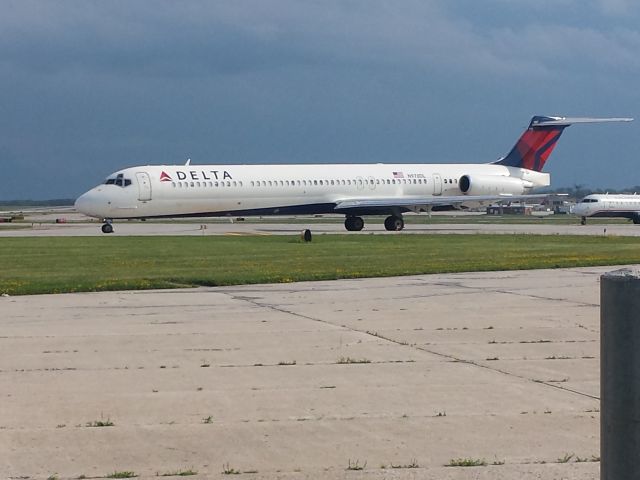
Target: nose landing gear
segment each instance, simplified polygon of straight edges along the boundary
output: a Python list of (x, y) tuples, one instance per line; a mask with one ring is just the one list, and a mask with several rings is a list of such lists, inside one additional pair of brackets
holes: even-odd
[(106, 220), (105, 218), (105, 223), (102, 225), (101, 230), (102, 232), (106, 234), (113, 233), (113, 227), (110, 220)]

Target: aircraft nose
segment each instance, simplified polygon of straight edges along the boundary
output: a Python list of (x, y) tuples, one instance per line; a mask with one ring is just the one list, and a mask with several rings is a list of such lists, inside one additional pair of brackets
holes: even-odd
[(99, 207), (99, 200), (94, 190), (90, 190), (77, 198), (74, 204), (76, 211), (92, 217), (98, 217), (102, 216), (98, 213)]

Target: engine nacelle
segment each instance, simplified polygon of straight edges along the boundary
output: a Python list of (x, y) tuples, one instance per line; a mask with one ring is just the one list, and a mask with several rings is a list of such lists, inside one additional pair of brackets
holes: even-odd
[(463, 175), (459, 180), (459, 187), (462, 192), (467, 195), (492, 195), (507, 194), (520, 195), (524, 193), (533, 186), (532, 182), (527, 181), (517, 178), (507, 176), (493, 175)]

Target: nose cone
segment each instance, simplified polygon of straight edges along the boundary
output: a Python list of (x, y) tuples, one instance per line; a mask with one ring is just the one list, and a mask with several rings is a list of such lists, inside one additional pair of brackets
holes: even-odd
[(82, 195), (76, 200), (74, 205), (76, 210), (77, 211), (91, 217), (102, 217), (100, 210), (101, 203), (98, 195), (94, 188)]

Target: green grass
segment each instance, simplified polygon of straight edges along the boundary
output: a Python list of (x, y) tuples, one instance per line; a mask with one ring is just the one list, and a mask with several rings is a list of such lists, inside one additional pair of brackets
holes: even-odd
[(110, 427), (115, 425), (110, 419), (104, 420), (101, 420), (103, 419), (95, 421), (85, 423), (86, 427)]
[(486, 460), (482, 459), (468, 458), (456, 458), (450, 460), (449, 464), (444, 465), (450, 467), (469, 467), (482, 466), (486, 466), (487, 464)]
[(370, 277), (448, 272), (482, 271), (626, 264), (640, 263), (640, 238), (626, 237), (507, 235), (344, 235), (315, 235), (313, 242), (306, 243), (293, 236), (173, 237), (54, 237), (0, 238), (0, 293), (10, 295), (136, 289), (167, 288)]
[(162, 476), (166, 477), (175, 476), (189, 476), (196, 475), (199, 473), (191, 468), (189, 469), (179, 470), (167, 472), (160, 474), (155, 475), (158, 476)]
[(119, 479), (130, 478), (134, 478), (138, 476), (135, 472), (131, 471), (117, 471), (110, 474), (106, 475), (106, 478), (111, 479)]

